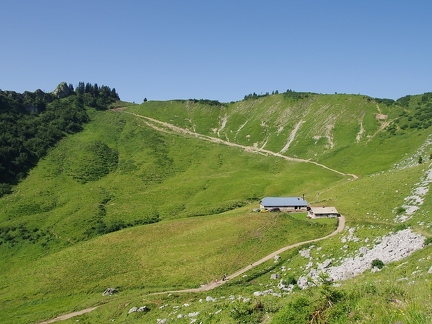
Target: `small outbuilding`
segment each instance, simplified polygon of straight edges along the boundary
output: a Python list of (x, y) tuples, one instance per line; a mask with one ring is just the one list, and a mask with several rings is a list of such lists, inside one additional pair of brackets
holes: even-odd
[(282, 211), (295, 211), (302, 212), (308, 210), (308, 204), (303, 198), (299, 197), (266, 197), (261, 200), (260, 205), (261, 209), (271, 210), (277, 208), (278, 208)]
[(323, 206), (321, 207), (310, 207), (308, 214), (308, 217), (311, 218), (321, 218), (325, 217), (330, 218), (340, 217), (340, 215), (336, 209), (335, 207), (327, 207)]

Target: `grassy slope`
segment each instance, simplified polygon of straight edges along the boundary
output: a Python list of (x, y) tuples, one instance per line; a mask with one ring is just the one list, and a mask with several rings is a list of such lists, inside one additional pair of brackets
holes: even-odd
[[(293, 132), (295, 134), (288, 149), (284, 155), (314, 160), (341, 171), (363, 175), (368, 175), (388, 169), (403, 158), (403, 154), (412, 154), (423, 142), (429, 133), (424, 131), (409, 132), (395, 136), (390, 136), (381, 128), (396, 118), (404, 109), (397, 105), (392, 106), (380, 105), (366, 96), (354, 95), (311, 95), (307, 98), (295, 100), (280, 94), (252, 100), (246, 100), (219, 107), (203, 105), (187, 101), (149, 102), (131, 109), (132, 111), (161, 120), (204, 134), (221, 138), (235, 143), (263, 148), (278, 152), (284, 148)], [(378, 119), (379, 115), (386, 115), (385, 119)], [(366, 156), (369, 162), (373, 156), (373, 162), (365, 163)], [(395, 150), (395, 145), (400, 148)]]
[[(1, 299), (6, 301), (4, 312), (20, 321), (32, 316), (42, 318), (52, 316), (46, 309), (54, 309), (58, 312), (66, 311), (89, 294), (99, 295), (108, 285), (120, 286), (126, 289), (141, 288), (148, 291), (193, 287), (225, 272), (231, 272), (284, 244), (320, 236), (333, 230), (334, 225), (313, 226), (309, 223), (296, 221), (286, 217), (277, 218), (248, 212), (257, 205), (259, 198), (266, 195), (301, 194), (310, 192), (335, 181), (344, 181), (342, 177), (331, 172), (323, 172), (321, 168), (250, 154), (235, 148), (203, 143), (195, 139), (161, 134), (140, 124), (135, 117), (115, 112), (102, 112), (94, 115), (94, 121), (81, 133), (62, 141), (16, 189), (15, 193), (1, 200), (0, 205), (2, 226), (11, 229), (12, 240), (6, 236), (0, 250), (5, 263), (0, 266), (0, 270), (5, 279), (2, 286)], [(118, 168), (96, 181), (81, 183), (73, 178), (83, 165), (93, 168), (104, 161), (88, 153), (88, 145), (101, 140), (118, 153)], [(100, 220), (109, 225), (118, 222), (131, 223), (151, 217), (156, 213), (163, 221), (155, 225), (139, 226), (81, 243), (89, 235), (88, 230)], [(242, 205), (247, 206), (234, 214), (202, 217), (196, 216), (214, 214)], [(320, 181), (304, 178), (304, 171)], [(39, 237), (33, 234), (28, 238), (27, 233), (44, 233)], [(294, 228), (304, 228), (300, 233), (293, 232)], [(24, 228), (27, 232), (23, 233), (16, 228)], [(244, 253), (251, 248), (253, 253)]]
[[(119, 286), (123, 291), (118, 298), (116, 312), (103, 308), (86, 316), (97, 322), (113, 318), (126, 321), (124, 304), (133, 300), (139, 303), (144, 292), (196, 286), (223, 273), (230, 272), (287, 243), (320, 236), (331, 231), (332, 225), (316, 225), (284, 216), (253, 214), (249, 212), (262, 196), (306, 194), (307, 200), (313, 204), (335, 205), (348, 217), (349, 225), (365, 226), (357, 235), (370, 236), (382, 235), (396, 226), (391, 222), (393, 208), (403, 204), (403, 199), (423, 172), (421, 166), (400, 171), (382, 173), (354, 181), (310, 164), (288, 162), (279, 158), (252, 154), (233, 148), (201, 142), (194, 138), (160, 133), (144, 125), (139, 119), (127, 114), (115, 112), (101, 112), (95, 114), (84, 132), (63, 140), (16, 190), (14, 194), (0, 199), (0, 219), (2, 227), (15, 228), (0, 246), (1, 260), (8, 260), (0, 265), (2, 310), (6, 322), (25, 322), (37, 318), (41, 319), (106, 300), (99, 295), (108, 286)], [(380, 126), (375, 117), (377, 106), (362, 96), (314, 96), (296, 102), (279, 95), (217, 107), (188, 102), (149, 102), (128, 109), (203, 133), (247, 145), (253, 144), (277, 151), (284, 147), (292, 129), (302, 121), (291, 146), (284, 154), (316, 160), (343, 171), (365, 175), (387, 170), (404, 157), (411, 155), (425, 138), (427, 132), (418, 132), (390, 138), (385, 134), (376, 133)], [(73, 179), (77, 172), (81, 174), (89, 167), (99, 172), (105, 160), (91, 154), (88, 148), (99, 140), (118, 154), (118, 168), (97, 180), (83, 184)], [(101, 219), (108, 227), (121, 221), (125, 224), (150, 219), (156, 215), (163, 221), (156, 224), (137, 226), (82, 242), (93, 235), (89, 230)], [(430, 202), (427, 198), (423, 210), (409, 223), (428, 235), (430, 229), (419, 224), (419, 218), (428, 222)], [(242, 293), (255, 287), (244, 282), (237, 286), (233, 284), (219, 294)], [(289, 266), (298, 269), (304, 261), (294, 252), (285, 253)], [(341, 245), (336, 238), (320, 244), (323, 250), (332, 253)], [(163, 303), (164, 298), (145, 297), (144, 302), (155, 306)], [(360, 119), (365, 130), (358, 145), (356, 139)], [(381, 112), (393, 119), (395, 113), (384, 106)], [(154, 311), (147, 319), (165, 315), (163, 311)], [(213, 215), (242, 205), (246, 206), (226, 213)], [(327, 130), (328, 121), (334, 124), (331, 134)], [(347, 285), (347, 291), (356, 287), (356, 282)], [(29, 231), (18, 234), (20, 225)], [(325, 135), (333, 139), (334, 147), (329, 147), (329, 139)], [(17, 237), (12, 247), (10, 235)], [(191, 300), (181, 296), (176, 302)], [(223, 323), (233, 318), (226, 314)]]

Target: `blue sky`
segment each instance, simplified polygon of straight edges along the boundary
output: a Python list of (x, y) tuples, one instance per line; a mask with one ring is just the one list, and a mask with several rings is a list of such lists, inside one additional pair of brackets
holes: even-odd
[(122, 100), (129, 101), (183, 99), (212, 99), (224, 102), (241, 100), (248, 93), (282, 92), (288, 89), (322, 93), (350, 93), (396, 99), (405, 95), (432, 92), (432, 0), (411, 1), (393, 0), (358, 1), (336, 0), (267, 1), (223, 0), (214, 1), (170, 0), (102, 1), (16, 0), (12, 1), (0, 0), (0, 29), (1, 33), (0, 62), (0, 89), (20, 92), (40, 89), (51, 92), (62, 80), (75, 85), (80, 81), (115, 87)]

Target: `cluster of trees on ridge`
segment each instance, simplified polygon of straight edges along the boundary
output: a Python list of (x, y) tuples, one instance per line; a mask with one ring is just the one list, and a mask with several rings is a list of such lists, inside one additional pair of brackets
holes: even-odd
[[(284, 97), (297, 100), (298, 99), (302, 99), (307, 98), (313, 93), (305, 92), (297, 92), (287, 88), (286, 92), (283, 93)], [(244, 96), (244, 100), (255, 99), (270, 96), (270, 93), (268, 92), (259, 95), (254, 92), (252, 93)], [(279, 94), (279, 90), (274, 90), (276, 91), (272, 91), (271, 95), (278, 94)]]
[(100, 110), (107, 109), (109, 104), (120, 99), (115, 89), (95, 84), (80, 82), (74, 90), (73, 85), (62, 82), (52, 93), (46, 93), (39, 89), (34, 92), (26, 91), (22, 94), (14, 91), (0, 91), (0, 140), (0, 196), (10, 192), (11, 185), (15, 184), (25, 177), (28, 171), (35, 166), (39, 159), (45, 155), (48, 149), (54, 145), (67, 134), (71, 134), (81, 131), (82, 127), (89, 119), (86, 109), (90, 107)]
[(398, 99), (391, 104), (398, 105), (404, 108), (395, 121), (387, 127), (387, 130), (390, 134), (395, 135), (403, 132), (409, 129), (418, 130), (426, 129), (432, 126), (432, 92), (428, 92), (418, 96), (414, 96), (408, 95)]

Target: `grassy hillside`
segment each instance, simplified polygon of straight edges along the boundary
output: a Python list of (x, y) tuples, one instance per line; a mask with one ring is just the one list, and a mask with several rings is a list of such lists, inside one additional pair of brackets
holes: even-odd
[[(424, 100), (428, 106), (425, 96), (412, 96), (409, 102), (402, 105), (397, 102), (388, 105), (366, 96), (356, 95), (327, 95), (313, 94), (297, 99), (283, 94), (279, 94), (217, 106), (204, 106), (199, 102), (185, 101), (147, 102), (130, 110), (140, 114), (162, 120), (193, 131), (236, 143), (282, 153), (287, 156), (313, 160), (344, 172), (365, 175), (376, 173), (387, 169), (404, 158), (404, 154), (413, 154), (424, 141), (429, 132), (423, 128), (408, 122), (409, 116), (414, 115), (420, 106), (418, 102)], [(371, 161), (373, 156), (373, 163), (364, 163), (366, 158)], [(390, 124), (392, 126), (391, 131), (387, 130)], [(395, 145), (401, 148), (394, 150)]]
[[(398, 264), (387, 264), (380, 273), (366, 273), (336, 288), (331, 285), (280, 295), (253, 296), (253, 292), (276, 288), (277, 282), (269, 279), (271, 273), (279, 273), (287, 283), (304, 275), (310, 261), (301, 256), (298, 248), (282, 253), (280, 262), (269, 261), (212, 292), (201, 293), (149, 295), (149, 293), (197, 287), (235, 271), (286, 245), (324, 236), (335, 230), (335, 220), (307, 220), (304, 213), (295, 216), (283, 213), (253, 213), (264, 196), (304, 196), (311, 205), (336, 206), (348, 219), (348, 228), (340, 235), (311, 246), (315, 264), (331, 257), (335, 265), (345, 257), (353, 257), (363, 245), (391, 232), (411, 227), (426, 237), (431, 236), (430, 195), (426, 194), (417, 212), (403, 224), (395, 222), (395, 217), (406, 210), (407, 199), (429, 171), (430, 146), (426, 124), (415, 124), (428, 101), (428, 96), (413, 96), (389, 105), (365, 96), (310, 94), (298, 97), (288, 94), (279, 94), (227, 104), (200, 100), (151, 102), (105, 111), (88, 111), (91, 119), (82, 132), (63, 139), (11, 193), (0, 199), (0, 274), (0, 306), (4, 323), (36, 322), (61, 314), (95, 305), (102, 305), (95, 311), (80, 318), (85, 322), (156, 322), (158, 317), (189, 324), (192, 317), (178, 315), (199, 312), (198, 318), (207, 323), (268, 322), (282, 323), (293, 317), (292, 310), (301, 307), (295, 322), (310, 321), (312, 313), (333, 323), (406, 321), (412, 323), (427, 317), (430, 311), (430, 285), (417, 285), (418, 280), (426, 279), (429, 267), (428, 248), (419, 251)], [(149, 305), (151, 312), (126, 315), (131, 306)], [(116, 287), (120, 292), (110, 297), (100, 296), (106, 287)], [(350, 228), (358, 239), (345, 247)], [(395, 315), (386, 304), (389, 297), (404, 304), (394, 303)], [(203, 302), (210, 293), (217, 301)], [(329, 297), (334, 307), (323, 307)], [(426, 300), (420, 305), (414, 292)], [(417, 271), (416, 279), (403, 281)], [(413, 282), (417, 289), (412, 289), (408, 282)], [(393, 283), (400, 279), (399, 289)], [(402, 317), (400, 309), (410, 316)], [(168, 123), (164, 125), (148, 118)], [(372, 301), (378, 305), (371, 310)]]

